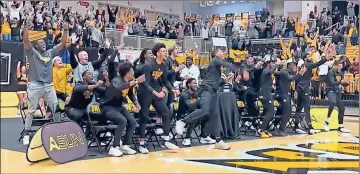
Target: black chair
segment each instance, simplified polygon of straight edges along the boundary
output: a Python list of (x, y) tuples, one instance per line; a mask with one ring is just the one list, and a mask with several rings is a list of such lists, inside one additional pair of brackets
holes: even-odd
[[(97, 102), (92, 102), (87, 106), (86, 111), (87, 118), (86, 123), (86, 127), (91, 131), (87, 131), (87, 136), (89, 141), (88, 144), (89, 149), (93, 143), (95, 143), (100, 153), (102, 153), (102, 151), (107, 149), (114, 137), (113, 136), (117, 127), (117, 125), (108, 124), (106, 121), (102, 122), (104, 120), (98, 121), (93, 121), (92, 118), (99, 118), (103, 117), (100, 107), (100, 104)], [(103, 150), (102, 148), (102, 144), (103, 142), (105, 147)], [(110, 132), (111, 136), (107, 136), (108, 134)]]
[[(176, 140), (178, 139), (183, 140), (185, 139), (183, 135), (182, 134), (179, 138), (175, 138), (177, 137), (177, 133), (172, 130), (175, 129), (176, 124), (176, 120), (177, 121), (181, 119), (179, 116), (177, 110), (178, 112), (179, 104), (177, 103), (173, 103), (171, 107), (172, 111), (172, 115), (171, 128), (171, 132), (173, 135), (176, 145), (178, 145), (177, 141)], [(199, 142), (200, 144), (200, 133), (199, 135), (198, 130), (201, 130), (201, 124), (197, 124), (194, 128), (193, 133), (194, 131), (195, 137), (191, 137), (191, 139), (197, 139)]]
[[(45, 115), (42, 110), (39, 104), (37, 110), (41, 111), (40, 112), (40, 115), (34, 115), (33, 121), (31, 127), (29, 131), (30, 135), (31, 138), (35, 132), (42, 126), (47, 123), (51, 122), (53, 120), (50, 118), (45, 118)], [(27, 99), (25, 99), (21, 101), (19, 105), (20, 114), (24, 125), (25, 125), (25, 122), (27, 114), (28, 106), (30, 105), (30, 101)], [(20, 142), (24, 135), (25, 128), (23, 128), (20, 134), (19, 140)]]

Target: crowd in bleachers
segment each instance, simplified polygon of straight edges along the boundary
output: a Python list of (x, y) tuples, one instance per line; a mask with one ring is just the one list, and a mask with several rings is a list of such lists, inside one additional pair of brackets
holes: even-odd
[[(116, 28), (122, 31), (124, 37), (128, 35), (144, 35), (163, 38), (180, 39), (188, 35), (201, 35), (206, 40), (209, 35), (209, 29), (214, 21), (207, 21), (202, 25), (197, 21), (188, 21), (182, 22), (170, 16), (158, 15), (156, 24), (151, 28), (144, 14), (129, 9), (123, 10), (105, 4), (106, 9), (90, 6), (84, 17), (70, 7), (62, 9), (56, 1), (50, 11), (48, 4), (41, 1), (32, 1), (30, 5), (23, 1), (12, 1), (8, 3), (1, 2), (2, 18), (1, 32), (3, 41), (23, 42), (26, 56), (29, 64), (28, 70), (21, 61), (17, 62), (17, 76), (21, 87), (19, 101), (26, 99), (24, 89), (27, 83), (27, 75), (31, 80), (27, 86), (27, 92), (30, 102), (28, 115), (24, 118), (23, 145), (29, 145), (29, 133), (35, 112), (38, 106), (37, 101), (44, 99), (48, 106), (48, 117), (55, 116), (49, 111), (57, 111), (55, 106), (61, 99), (66, 105), (64, 111), (67, 117), (80, 124), (84, 124), (84, 116), (88, 111), (87, 107), (96, 100), (101, 106), (101, 113), (105, 116), (98, 122), (109, 121), (118, 127), (112, 132), (115, 137), (108, 154), (115, 156), (137, 153), (129, 146), (138, 121), (139, 146), (137, 150), (142, 153), (149, 153), (145, 143), (148, 134), (149, 112), (152, 105), (158, 116), (162, 117), (162, 128), (159, 133), (164, 140), (164, 146), (170, 149), (179, 149), (176, 145), (171, 143), (171, 111), (177, 95), (187, 107), (181, 116), (176, 121), (176, 132), (181, 135), (185, 130), (185, 125), (189, 124), (187, 135), (183, 142), (184, 147), (190, 145), (191, 130), (200, 119), (186, 118), (190, 115), (196, 117), (217, 116), (210, 112), (218, 90), (235, 92), (237, 99), (241, 101), (248, 115), (262, 116), (267, 119), (261, 124), (254, 123), (256, 134), (264, 139), (273, 136), (268, 130), (268, 125), (275, 114), (273, 100), (277, 99), (285, 108), (290, 108), (292, 98), (297, 100), (296, 120), (292, 131), (298, 133), (306, 133), (299, 125), (300, 112), (304, 107), (307, 134), (317, 133), (311, 125), (309, 94), (315, 99), (328, 97), (332, 108), (336, 105), (342, 118), (345, 108), (337, 102), (342, 93), (359, 93), (359, 61), (357, 55), (347, 55), (348, 49), (359, 51), (357, 39), (359, 35), (355, 20), (343, 24), (341, 28), (331, 27), (333, 23), (342, 22), (341, 13), (336, 10), (331, 13), (326, 9), (319, 13), (315, 12), (309, 13), (309, 21), (301, 22), (290, 17), (274, 17), (265, 8), (257, 23), (237, 28), (230, 20), (225, 23), (225, 37), (231, 42), (229, 51), (222, 48), (214, 48), (211, 52), (211, 59), (207, 70), (203, 76), (193, 62), (198, 55), (195, 49), (188, 50), (185, 62), (177, 62), (178, 46), (167, 47), (159, 42), (151, 49), (144, 47), (138, 61), (132, 63), (125, 60), (120, 60), (119, 52), (127, 43), (117, 46), (104, 37), (105, 28)], [(202, 133), (200, 142), (204, 144), (216, 144), (215, 148), (226, 150), (231, 149), (222, 139), (215, 119), (208, 119), (205, 123), (212, 128)], [(262, 38), (278, 37), (281, 44), (271, 46), (252, 43), (248, 38)], [(90, 62), (88, 52), (79, 50), (79, 46), (86, 47), (100, 47), (99, 59)], [(286, 136), (286, 124), (291, 114), (289, 110), (283, 111), (286, 117), (277, 133), (278, 136)], [(29, 30), (46, 32), (46, 39), (31, 41)], [(71, 68), (65, 67), (59, 55), (65, 49), (69, 51)], [(128, 113), (129, 108), (123, 107), (122, 103), (133, 104), (133, 111), (139, 113), (137, 120)], [(68, 83), (67, 76), (73, 72), (74, 87)], [(339, 132), (350, 132), (340, 123)], [(260, 112), (258, 103), (263, 103), (264, 113)], [(196, 97), (198, 84), (200, 84), (200, 95)], [(325, 40), (324, 36), (330, 34), (331, 39)], [(277, 93), (279, 98), (274, 97), (269, 93)], [(127, 132), (121, 141), (123, 131)], [(328, 132), (328, 122), (324, 126)], [(293, 81), (297, 76), (297, 85)], [(335, 96), (329, 92), (340, 94)], [(312, 88), (311, 94), (307, 93)]]

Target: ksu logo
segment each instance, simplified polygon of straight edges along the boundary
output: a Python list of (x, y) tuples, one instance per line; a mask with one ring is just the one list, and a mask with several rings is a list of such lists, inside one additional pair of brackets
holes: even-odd
[(314, 172), (319, 171), (326, 171), (330, 173), (341, 173), (345, 171), (357, 173), (359, 170), (359, 143), (337, 142), (322, 144), (299, 144), (292, 148), (288, 147), (280, 148), (281, 147), (259, 149), (245, 152), (247, 158), (231, 159), (192, 159), (186, 160), (192, 162), (203, 163), (234, 168), (244, 169), (252, 171), (283, 174), (284, 173), (298, 173), (304, 174), (310, 171)]

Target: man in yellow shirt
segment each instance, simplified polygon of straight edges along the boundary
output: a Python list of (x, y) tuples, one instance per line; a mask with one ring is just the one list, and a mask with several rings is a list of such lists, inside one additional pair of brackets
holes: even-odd
[(304, 35), (306, 42), (306, 43), (310, 43), (311, 45), (312, 46), (316, 48), (317, 48), (317, 41), (319, 34), (319, 27), (317, 27), (317, 29), (316, 33), (310, 33), (310, 37), (308, 37), (308, 34), (306, 30), (305, 31), (305, 35)]
[(61, 58), (57, 56), (53, 60), (53, 86), (56, 92), (57, 98), (62, 100), (66, 102), (64, 103), (68, 103), (70, 100), (70, 96), (66, 93), (67, 85), (67, 76), (72, 72), (72, 68), (70, 67), (64, 67)]

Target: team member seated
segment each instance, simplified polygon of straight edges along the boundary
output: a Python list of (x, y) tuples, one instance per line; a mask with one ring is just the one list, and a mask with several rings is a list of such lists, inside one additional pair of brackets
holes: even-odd
[[(134, 87), (139, 83), (143, 83), (145, 80), (145, 75), (142, 75), (136, 79), (134, 79), (134, 71), (130, 62), (125, 62), (120, 64), (119, 71), (119, 75), (112, 79), (110, 85), (107, 89), (105, 93), (104, 99), (101, 105), (102, 110), (106, 118), (114, 123), (118, 125), (115, 132), (115, 136), (113, 144), (109, 151), (109, 155), (114, 156), (131, 155), (136, 153), (136, 151), (130, 148), (129, 144), (130, 145), (136, 125), (136, 121), (133, 115), (128, 112), (125, 107), (122, 106), (122, 103), (126, 102), (128, 96), (135, 105), (137, 113), (140, 109), (140, 105), (134, 93)], [(121, 141), (121, 136), (126, 126), (126, 132), (123, 143)]]
[(86, 113), (86, 109), (87, 107), (92, 101), (94, 93), (95, 90), (99, 92), (100, 93), (105, 93), (105, 88), (101, 86), (103, 85), (103, 81), (99, 81), (95, 84), (93, 81), (93, 76), (92, 72), (88, 71), (84, 71), (82, 75), (83, 82), (78, 82), (75, 84), (71, 98), (69, 102), (65, 107), (65, 111), (68, 117), (72, 120), (80, 124), (83, 117)]
[[(188, 78), (190, 79), (186, 80), (186, 85), (187, 89), (181, 93), (179, 100), (179, 104), (178, 115), (181, 119), (182, 118), (188, 113), (190, 113), (194, 111), (199, 108), (200, 104), (198, 99), (197, 88), (198, 90), (197, 82), (195, 78)], [(191, 146), (191, 138), (192, 132), (196, 124), (200, 121), (205, 122), (205, 120), (196, 120), (193, 122), (189, 123), (187, 129), (185, 138), (182, 143), (185, 146)], [(201, 135), (200, 142), (200, 143), (205, 144), (213, 144), (217, 142), (209, 136), (204, 136), (204, 132), (202, 131), (202, 137)], [(203, 123), (201, 127), (203, 130), (204, 126)]]

